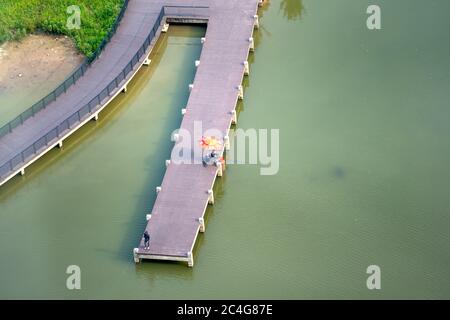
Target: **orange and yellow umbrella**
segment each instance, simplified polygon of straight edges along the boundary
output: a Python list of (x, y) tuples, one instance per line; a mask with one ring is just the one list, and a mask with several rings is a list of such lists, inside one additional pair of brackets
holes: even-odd
[(211, 150), (215, 150), (219, 149), (222, 145), (221, 141), (220, 141), (216, 138), (213, 136), (209, 136), (207, 137), (202, 137), (200, 141), (200, 146), (204, 149)]

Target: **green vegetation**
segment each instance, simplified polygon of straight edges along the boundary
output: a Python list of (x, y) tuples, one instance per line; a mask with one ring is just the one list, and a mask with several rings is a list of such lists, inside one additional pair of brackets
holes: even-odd
[[(113, 24), (120, 10), (124, 0), (0, 0), (0, 43), (11, 40), (19, 40), (28, 34), (40, 31), (53, 34), (66, 35), (71, 37), (75, 42), (78, 49), (86, 55), (91, 56), (95, 51)], [(72, 5), (77, 5), (81, 10), (81, 28), (69, 30), (66, 25), (68, 19), (71, 15), (67, 12), (67, 8)]]

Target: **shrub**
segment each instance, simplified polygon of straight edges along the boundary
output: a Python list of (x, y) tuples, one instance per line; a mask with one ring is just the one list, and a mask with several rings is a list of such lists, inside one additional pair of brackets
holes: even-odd
[[(38, 30), (49, 33), (70, 36), (74, 41), (78, 49), (87, 56), (91, 56), (96, 50), (116, 19), (124, 0), (0, 0), (0, 43), (12, 40), (20, 40), (28, 34), (35, 32)], [(67, 7), (72, 5), (78, 5), (81, 10), (81, 29), (68, 30), (66, 26), (66, 21), (69, 16), (66, 11)]]

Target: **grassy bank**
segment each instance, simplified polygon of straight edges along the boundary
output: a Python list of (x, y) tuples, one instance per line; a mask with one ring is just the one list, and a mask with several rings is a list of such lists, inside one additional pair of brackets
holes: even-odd
[[(11, 40), (19, 40), (29, 34), (37, 31), (41, 31), (53, 34), (66, 35), (73, 38), (79, 50), (86, 55), (89, 56), (94, 52), (112, 25), (119, 12), (124, 0), (0, 0), (0, 43)], [(66, 25), (70, 15), (67, 12), (67, 8), (72, 5), (76, 5), (80, 7), (81, 11), (81, 28), (69, 30)]]

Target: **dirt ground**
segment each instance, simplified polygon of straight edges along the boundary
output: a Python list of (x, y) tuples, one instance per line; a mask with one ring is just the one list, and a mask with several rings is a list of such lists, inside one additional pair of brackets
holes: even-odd
[(37, 86), (47, 81), (56, 82), (62, 82), (68, 74), (78, 66), (83, 61), (84, 56), (78, 52), (70, 38), (62, 36), (59, 37), (41, 34), (28, 36), (20, 42), (9, 42), (0, 46), (0, 93), (10, 91), (16, 88), (23, 88)]

